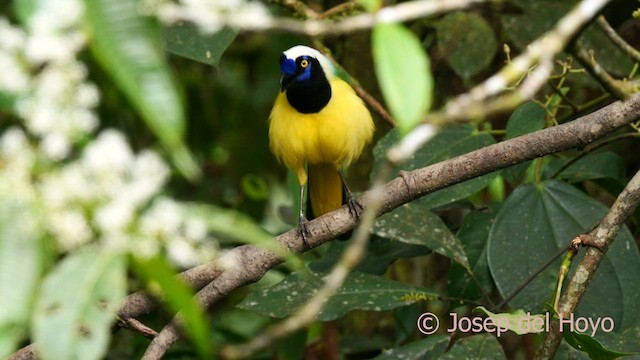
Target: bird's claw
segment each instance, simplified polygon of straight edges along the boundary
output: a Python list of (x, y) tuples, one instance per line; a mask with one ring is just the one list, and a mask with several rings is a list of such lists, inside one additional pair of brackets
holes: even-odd
[(356, 198), (352, 196), (348, 196), (346, 200), (347, 205), (349, 210), (349, 212), (355, 219), (359, 220), (363, 212), (363, 207), (360, 203)]
[(298, 230), (302, 239), (303, 242), (307, 249), (311, 249), (310, 245), (308, 244), (307, 239), (311, 234), (308, 227), (308, 223), (309, 221), (304, 216), (300, 216), (298, 226)]

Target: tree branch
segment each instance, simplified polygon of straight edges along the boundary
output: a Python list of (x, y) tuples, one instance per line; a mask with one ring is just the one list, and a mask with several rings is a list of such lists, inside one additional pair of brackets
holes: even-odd
[[(574, 311), (585, 292), (606, 252), (626, 220), (632, 215), (640, 200), (640, 172), (638, 172), (627, 185), (618, 197), (599, 225), (588, 234), (594, 238), (595, 246), (588, 248), (583, 259), (578, 266), (561, 299), (558, 308), (558, 313), (566, 318)], [(559, 324), (556, 320), (550, 327), (550, 331), (546, 332), (535, 359), (548, 359), (553, 358), (562, 339), (562, 334), (559, 328)]]
[(301, 21), (288, 18), (272, 17), (266, 17), (255, 22), (235, 21), (233, 16), (228, 17), (226, 25), (242, 31), (252, 31), (256, 32), (271, 31), (284, 31), (313, 37), (324, 36), (334, 36), (371, 28), (377, 24), (403, 22), (429, 16), (436, 15), (467, 7), (473, 4), (486, 2), (486, 0), (450, 0), (446, 1), (432, 0), (414, 0), (383, 8), (374, 13), (364, 13), (333, 22), (316, 19)]
[(614, 44), (615, 44), (630, 57), (636, 62), (640, 62), (640, 51), (637, 50), (629, 44), (613, 29), (604, 16), (602, 15), (597, 18), (597, 22), (606, 35), (611, 39)]
[[(640, 118), (640, 93), (628, 100), (616, 102), (590, 114), (571, 122), (498, 143), (455, 158), (412, 171), (402, 171), (400, 175), (385, 186), (384, 200), (377, 215), (382, 215), (404, 204), (442, 188), (538, 157), (577, 147), (582, 147), (615, 130)], [(284, 261), (272, 252), (255, 246), (245, 245), (230, 251), (222, 261), (231, 265), (221, 275), (202, 289), (197, 295), (197, 300), (203, 307), (208, 308), (236, 288), (257, 281), (270, 269)], [(345, 206), (309, 222), (308, 227), (310, 234), (307, 238), (307, 243), (312, 247), (316, 247), (354, 228), (357, 224)], [(143, 359), (159, 359), (178, 339), (177, 325), (180, 321), (178, 317), (163, 329), (150, 345)], [(303, 252), (308, 250), (300, 238), (297, 229), (293, 229), (274, 239), (282, 246), (296, 252)], [(368, 193), (359, 199), (365, 206), (368, 201)]]
[(606, 91), (612, 94), (619, 99), (623, 99), (628, 98), (633, 91), (630, 83), (621, 81), (614, 78), (607, 72), (595, 58), (595, 53), (591, 50), (587, 51), (578, 40), (575, 45), (573, 50), (574, 54), (578, 60), (587, 70), (600, 84)]

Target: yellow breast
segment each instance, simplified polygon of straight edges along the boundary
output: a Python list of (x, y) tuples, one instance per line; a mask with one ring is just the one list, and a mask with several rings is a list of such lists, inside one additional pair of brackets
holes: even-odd
[(364, 146), (371, 140), (374, 129), (373, 121), (369, 112), (362, 101), (347, 83), (339, 79), (330, 80), (332, 95), (330, 101), (320, 112), (311, 114), (302, 114), (295, 110), (289, 103), (284, 93), (279, 93), (270, 116), (270, 124), (269, 133), (271, 150), (287, 166), (294, 169), (300, 169), (306, 163), (314, 164), (325, 163), (333, 164), (337, 167), (348, 164), (359, 156)]

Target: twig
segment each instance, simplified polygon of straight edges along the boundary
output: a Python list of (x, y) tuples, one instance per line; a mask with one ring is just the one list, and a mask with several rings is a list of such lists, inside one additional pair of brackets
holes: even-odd
[(574, 50), (574, 54), (578, 60), (587, 70), (602, 86), (605, 90), (611, 93), (616, 97), (620, 99), (624, 99), (629, 97), (633, 91), (628, 83), (615, 79), (596, 61), (592, 50), (588, 51), (583, 47), (579, 40), (575, 43)]
[(585, 148), (582, 152), (572, 158), (565, 163), (557, 170), (549, 178), (554, 178), (558, 177), (561, 173), (573, 164), (585, 156), (602, 147), (623, 139), (628, 138), (636, 137), (640, 137), (640, 133), (636, 132), (628, 133), (616, 135), (609, 138), (603, 140), (590, 146)]
[(318, 13), (303, 2), (296, 0), (270, 0), (269, 2), (282, 6), (291, 10), (296, 14), (301, 16), (305, 19), (314, 19), (318, 17)]
[(346, 14), (348, 14), (354, 11), (361, 10), (363, 6), (358, 2), (353, 1), (349, 1), (344, 3), (339, 4), (323, 12), (319, 17), (321, 19), (329, 19)]
[[(314, 37), (325, 36), (335, 36), (371, 28), (377, 24), (402, 22), (440, 14), (467, 7), (477, 3), (482, 3), (487, 0), (417, 0), (400, 3), (389, 7), (385, 7), (374, 13), (364, 13), (336, 21), (329, 21), (318, 19), (317, 14), (308, 12), (308, 8), (302, 8), (297, 1), (285, 0), (280, 3), (294, 9), (298, 14), (305, 14), (308, 19), (304, 21), (287, 18), (275, 17), (268, 15), (254, 19), (256, 21), (246, 21), (246, 17), (236, 17), (231, 14), (222, 19), (219, 25), (234, 28), (240, 31), (262, 32), (267, 31), (284, 31)], [(166, 6), (160, 15), (163, 20), (171, 22), (176, 22), (181, 20), (190, 21), (189, 16), (181, 13), (177, 5), (171, 4)]]
[(152, 339), (159, 334), (158, 332), (152, 329), (144, 324), (138, 320), (133, 318), (127, 318), (129, 319), (124, 319), (120, 322), (120, 326), (126, 328), (131, 329), (140, 333), (146, 338)]
[(499, 303), (499, 304), (495, 306), (495, 311), (499, 310), (508, 303), (516, 296), (528, 285), (541, 273), (557, 259), (568, 250), (573, 246), (570, 244), (565, 247), (560, 249), (548, 260), (543, 264), (535, 271), (531, 274), (515, 289)]
[[(596, 247), (588, 248), (583, 259), (578, 266), (561, 299), (558, 308), (558, 314), (566, 317), (574, 311), (585, 292), (606, 252), (626, 220), (632, 215), (640, 200), (640, 172), (638, 172), (627, 185), (618, 197), (599, 225), (589, 234), (593, 237)], [(550, 331), (545, 333), (540, 347), (535, 359), (548, 359), (553, 358), (562, 338), (558, 322), (554, 321), (550, 327)]]
[(613, 29), (604, 16), (600, 15), (597, 19), (597, 23), (604, 32), (612, 41), (615, 44), (624, 52), (636, 62), (640, 63), (640, 51), (637, 50), (629, 44)]

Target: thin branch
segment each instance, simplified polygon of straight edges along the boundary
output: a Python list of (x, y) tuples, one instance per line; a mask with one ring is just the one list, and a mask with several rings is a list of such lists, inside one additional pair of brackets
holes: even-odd
[[(283, 31), (305, 35), (310, 37), (333, 36), (369, 29), (378, 24), (403, 22), (441, 14), (468, 7), (474, 4), (486, 2), (488, 0), (417, 0), (405, 2), (383, 8), (374, 13), (365, 13), (334, 21), (329, 21), (318, 19), (317, 13), (308, 11), (310, 9), (301, 7), (299, 2), (292, 0), (277, 2), (293, 9), (299, 14), (303, 14), (309, 19), (304, 21), (287, 18), (276, 17), (266, 14), (249, 22), (244, 16), (236, 17), (230, 14), (222, 19), (219, 25), (234, 28), (240, 31), (262, 32), (267, 31)], [(189, 17), (179, 11), (179, 6), (172, 4), (165, 6), (164, 11), (160, 14), (162, 19), (171, 22), (183, 20), (190, 21)]]
[(321, 19), (329, 19), (344, 15), (347, 15), (355, 11), (361, 10), (363, 9), (362, 5), (358, 2), (354, 1), (347, 1), (349, 2), (342, 3), (328, 9), (322, 13), (319, 17)]
[(604, 32), (612, 41), (615, 44), (624, 52), (636, 62), (640, 64), (640, 51), (637, 50), (629, 44), (613, 29), (604, 16), (600, 15), (597, 19), (598, 24)]
[(628, 82), (621, 81), (614, 78), (596, 61), (594, 53), (592, 50), (587, 51), (579, 41), (575, 43), (574, 50), (574, 54), (578, 60), (597, 81), (601, 84), (604, 89), (620, 99), (628, 98), (633, 92), (633, 90)]
[(588, 147), (577, 155), (569, 160), (565, 163), (549, 177), (551, 178), (555, 178), (561, 174), (565, 170), (573, 164), (585, 156), (602, 147), (610, 144), (617, 141), (628, 138), (640, 137), (640, 133), (636, 132), (631, 133), (626, 133), (613, 136), (605, 139)]
[[(578, 266), (561, 299), (558, 308), (558, 313), (566, 318), (574, 311), (585, 292), (606, 252), (626, 220), (631, 216), (640, 202), (640, 172), (638, 172), (627, 185), (618, 197), (599, 225), (589, 233), (595, 243), (595, 247), (588, 248), (583, 259)], [(550, 327), (550, 331), (546, 332), (535, 359), (552, 359), (561, 341), (562, 337), (558, 322), (554, 321)]]
[[(625, 102), (617, 102), (572, 122), (545, 129), (489, 146), (455, 158), (412, 171), (402, 171), (400, 175), (385, 186), (384, 200), (378, 215), (388, 212), (402, 205), (439, 189), (519, 163), (539, 157), (576, 147), (581, 147), (619, 128), (640, 118), (640, 93)], [(253, 246), (245, 245), (228, 252), (225, 262), (235, 264), (197, 293), (197, 300), (204, 308), (208, 308), (238, 287), (257, 281), (270, 269), (284, 261), (273, 252)], [(307, 238), (307, 242), (312, 248), (320, 245), (354, 228), (356, 223), (345, 206), (309, 222), (308, 227), (310, 234)], [(142, 359), (159, 359), (178, 339), (177, 324), (181, 322), (178, 317), (163, 329), (150, 346), (153, 350)], [(297, 229), (293, 229), (277, 237), (276, 241), (282, 246), (296, 252), (303, 252), (309, 250), (300, 238)], [(367, 193), (358, 200), (366, 206), (371, 195)]]
[(118, 322), (121, 327), (130, 329), (138, 332), (142, 334), (146, 338), (152, 339), (158, 335), (158, 332), (152, 329), (144, 324), (138, 320), (133, 318), (128, 318)]

